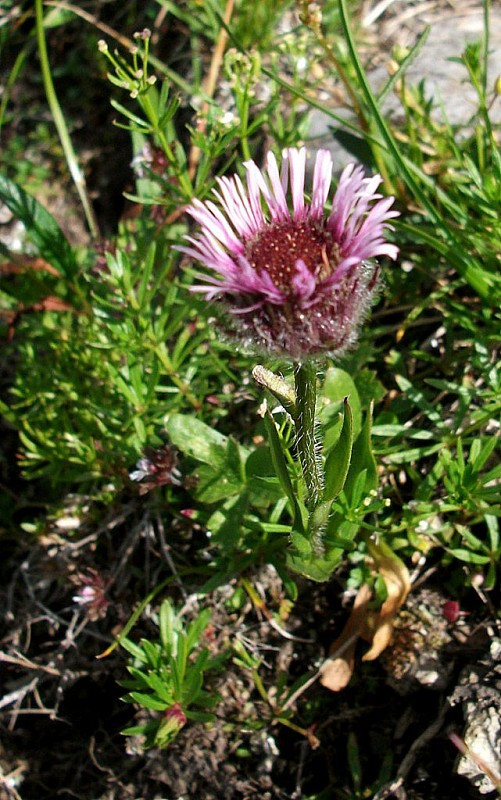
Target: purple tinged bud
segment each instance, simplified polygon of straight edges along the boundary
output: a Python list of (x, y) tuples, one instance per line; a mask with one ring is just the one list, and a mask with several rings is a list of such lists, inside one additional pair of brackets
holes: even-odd
[(187, 722), (187, 718), (182, 709), (179, 703), (175, 703), (175, 704), (166, 710), (164, 715), (164, 719), (171, 720), (175, 722), (180, 728), (184, 726)]
[(177, 736), (187, 722), (187, 718), (182, 709), (179, 703), (175, 703), (165, 711), (155, 736), (155, 744), (160, 748), (167, 747)]
[(203, 265), (207, 272), (198, 276), (202, 281), (192, 289), (205, 294), (207, 300), (217, 300), (223, 313), (223, 324), (230, 336), (239, 339), (247, 350), (302, 360), (310, 356), (342, 354), (356, 339), (359, 327), (376, 294), (380, 269), (374, 259), (381, 255), (396, 260), (398, 248), (385, 239), (390, 220), (399, 214), (391, 208), (394, 199), (376, 192), (383, 179), (378, 175), (366, 179), (360, 166), (348, 165), (342, 174), (329, 211), (324, 210), (331, 184), (332, 160), (328, 151), (319, 150), (315, 160), (310, 203), (305, 198), (306, 150), (290, 148), (284, 151), (281, 171), (272, 152), (267, 155), (265, 168), (261, 171), (252, 160), (244, 164), (247, 171), (246, 187), (238, 176), (218, 178), (219, 190), (214, 193), (217, 202), (195, 200), (188, 210), (199, 226), (199, 232), (186, 237), (190, 245), (177, 248)]

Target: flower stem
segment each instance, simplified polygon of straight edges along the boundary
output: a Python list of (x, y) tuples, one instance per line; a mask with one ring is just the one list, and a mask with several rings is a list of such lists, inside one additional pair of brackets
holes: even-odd
[(321, 476), (315, 450), (316, 371), (315, 366), (310, 363), (297, 363), (294, 370), (296, 402), (295, 416), (296, 436), (296, 445), (302, 468), (303, 476), (307, 489), (307, 504), (310, 509), (315, 508), (318, 502), (322, 486)]

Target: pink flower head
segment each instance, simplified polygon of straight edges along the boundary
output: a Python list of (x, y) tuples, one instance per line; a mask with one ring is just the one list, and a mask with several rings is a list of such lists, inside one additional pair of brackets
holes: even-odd
[(284, 151), (281, 172), (273, 153), (267, 153), (266, 169), (260, 170), (253, 161), (246, 162), (246, 187), (238, 176), (218, 178), (219, 191), (213, 191), (217, 202), (194, 200), (188, 211), (201, 228), (197, 235), (186, 237), (191, 245), (178, 248), (206, 267), (209, 273), (197, 276), (204, 282), (193, 287), (194, 291), (204, 292), (208, 300), (218, 298), (227, 312), (231, 330), (248, 348), (300, 360), (312, 355), (341, 353), (355, 341), (358, 328), (375, 294), (379, 269), (373, 258), (383, 255), (395, 259), (399, 249), (385, 240), (385, 229), (391, 228), (387, 221), (399, 214), (391, 208), (394, 198), (384, 198), (376, 190), (383, 179), (378, 175), (366, 179), (360, 166), (348, 165), (341, 175), (330, 211), (325, 211), (332, 175), (332, 160), (328, 151), (318, 150), (314, 167), (310, 202), (305, 201), (306, 150), (290, 148)]
[(79, 573), (73, 577), (73, 582), (78, 588), (77, 594), (72, 598), (74, 602), (83, 607), (88, 617), (92, 621), (96, 621), (105, 617), (110, 603), (106, 593), (109, 584), (97, 570), (90, 568), (84, 572)]
[(166, 444), (164, 447), (155, 449), (151, 448), (147, 448), (144, 456), (136, 463), (136, 469), (129, 474), (130, 480), (139, 482), (139, 494), (143, 495), (158, 487), (171, 484), (177, 486), (181, 485), (181, 475), (177, 467), (178, 458), (175, 449)]

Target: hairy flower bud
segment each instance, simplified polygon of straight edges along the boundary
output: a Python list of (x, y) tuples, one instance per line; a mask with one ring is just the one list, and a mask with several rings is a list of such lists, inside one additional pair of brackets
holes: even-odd
[(217, 298), (225, 315), (225, 326), (248, 350), (289, 357), (298, 360), (323, 354), (339, 355), (354, 343), (361, 322), (374, 297), (380, 268), (372, 259), (383, 254), (395, 260), (399, 249), (384, 239), (389, 220), (399, 214), (391, 209), (393, 197), (384, 198), (376, 191), (382, 180), (379, 175), (366, 179), (360, 166), (348, 165), (341, 175), (330, 212), (324, 210), (331, 184), (332, 160), (329, 151), (319, 150), (314, 165), (311, 201), (305, 202), (306, 150), (290, 148), (284, 151), (281, 173), (272, 152), (267, 155), (265, 170), (260, 170), (252, 160), (244, 164), (247, 171), (246, 187), (238, 176), (218, 178), (219, 191), (214, 192), (217, 202), (194, 200), (188, 211), (201, 228), (198, 234), (186, 237), (192, 246), (177, 248), (207, 267), (210, 273), (198, 276), (204, 281), (192, 289), (206, 295), (208, 300)]

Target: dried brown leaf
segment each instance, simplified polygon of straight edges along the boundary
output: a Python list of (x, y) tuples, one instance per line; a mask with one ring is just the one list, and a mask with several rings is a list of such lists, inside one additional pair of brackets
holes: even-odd
[(363, 636), (372, 642), (369, 651), (365, 653), (362, 660), (367, 661), (376, 659), (390, 643), (392, 637), (393, 619), (406, 600), (411, 588), (410, 577), (406, 566), (384, 542), (377, 545), (373, 542), (368, 542), (368, 549), (374, 561), (377, 571), (384, 581), (387, 592), (387, 597), (379, 611), (368, 615), (367, 620), (367, 629)]
[(349, 618), (340, 635), (331, 645), (329, 658), (325, 661), (320, 670), (320, 681), (326, 688), (336, 692), (344, 688), (349, 682), (354, 671), (356, 643), (366, 626), (367, 608), (371, 598), (371, 590), (367, 584), (363, 584), (358, 592)]

